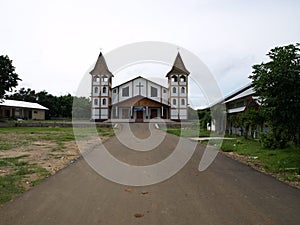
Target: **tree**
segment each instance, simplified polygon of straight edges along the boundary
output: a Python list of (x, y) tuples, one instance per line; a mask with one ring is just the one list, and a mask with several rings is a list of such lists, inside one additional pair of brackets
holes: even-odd
[(29, 88), (25, 89), (26, 88), (22, 88), (17, 91), (13, 92), (15, 93), (11, 95), (6, 95), (5, 98), (7, 99), (23, 101), (32, 102), (37, 102), (37, 95), (35, 91)]
[(211, 112), (209, 108), (208, 109), (198, 110), (198, 116), (200, 123), (200, 128), (204, 129), (205, 131), (207, 128), (207, 126), (209, 126), (211, 131), (211, 119), (212, 121)]
[(89, 99), (85, 97), (77, 97), (75, 96), (73, 100), (73, 108), (72, 115), (73, 119), (90, 119), (90, 109), (91, 103)]
[(1, 55), (0, 58), (0, 100), (3, 99), (4, 96), (6, 91), (12, 91), (12, 88), (16, 87), (18, 85), (18, 81), (21, 80), (15, 72), (15, 68), (12, 64), (12, 60), (10, 60), (8, 56), (5, 56)]
[(38, 103), (48, 108), (49, 110), (50, 111), (46, 111), (46, 117), (47, 119), (54, 118), (71, 118), (72, 116), (72, 110), (73, 98), (70, 94), (62, 96), (57, 97), (52, 95), (45, 91), (37, 92), (36, 91), (29, 88), (25, 89), (26, 88), (21, 88), (13, 94), (4, 96), (7, 99), (23, 101)]
[(263, 63), (253, 66), (253, 74), (248, 78), (251, 78), (254, 89), (257, 95), (260, 96), (261, 106), (264, 111), (271, 128), (271, 133), (273, 137), (273, 141), (278, 144), (273, 146), (283, 148), (289, 140), (293, 140), (299, 147), (300, 141), (299, 132), (300, 134), (300, 57), (299, 52), (300, 54), (299, 44), (283, 46), (284, 47), (276, 47), (270, 51), (267, 55), (270, 59), (268, 63)]

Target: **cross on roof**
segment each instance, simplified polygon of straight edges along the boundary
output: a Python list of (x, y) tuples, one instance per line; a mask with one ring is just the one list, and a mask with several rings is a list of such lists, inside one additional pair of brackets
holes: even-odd
[(139, 95), (141, 95), (141, 87), (144, 87), (141, 83), (140, 81), (138, 85), (135, 86), (139, 88)]

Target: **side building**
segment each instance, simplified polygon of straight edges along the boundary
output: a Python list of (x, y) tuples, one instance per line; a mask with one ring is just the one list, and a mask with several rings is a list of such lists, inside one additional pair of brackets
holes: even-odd
[(0, 118), (11, 119), (22, 119), (43, 120), (45, 119), (45, 115), (48, 108), (45, 107), (37, 103), (28, 102), (24, 101), (11, 100), (7, 100), (3, 99), (5, 100), (0, 101)]

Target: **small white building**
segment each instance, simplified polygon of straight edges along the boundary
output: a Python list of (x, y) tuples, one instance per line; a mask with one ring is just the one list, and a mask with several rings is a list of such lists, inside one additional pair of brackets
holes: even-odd
[(40, 120), (44, 120), (45, 118), (45, 112), (49, 109), (37, 103), (27, 102), (26, 101), (8, 100), (4, 99), (0, 101), (0, 118), (15, 119), (25, 119)]
[(114, 76), (109, 70), (101, 51), (93, 70), (90, 72), (91, 76), (91, 100), (92, 104), (91, 109), (91, 120), (102, 121), (109, 119), (126, 119), (137, 122), (146, 122), (154, 118), (159, 118), (175, 120), (188, 120), (188, 75), (191, 73), (186, 69), (179, 52), (170, 71), (165, 76), (168, 81), (168, 86), (166, 87), (140, 76), (125, 82), (115, 87), (112, 87), (112, 81)]

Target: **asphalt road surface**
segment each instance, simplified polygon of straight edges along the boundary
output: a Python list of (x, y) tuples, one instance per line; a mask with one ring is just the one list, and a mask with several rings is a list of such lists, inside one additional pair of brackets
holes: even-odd
[[(199, 145), (190, 161), (176, 175), (165, 181), (154, 185), (140, 187), (126, 186), (109, 181), (99, 175), (88, 165), (84, 159), (79, 160), (10, 202), (0, 207), (0, 224), (7, 224), (16, 225), (20, 224), (59, 225), (73, 224), (88, 225), (98, 224), (109, 225), (159, 224), (166, 225), (208, 225), (212, 224), (219, 225), (247, 225), (300, 224), (300, 191), (257, 171), (245, 165), (231, 159), (220, 153), (209, 168), (203, 172), (198, 172), (198, 165), (204, 150), (203, 146)], [(127, 163), (150, 164), (158, 161), (168, 156), (172, 151), (178, 142), (178, 137), (168, 134), (160, 146), (149, 152), (137, 152), (129, 149), (122, 145), (116, 137), (110, 139), (104, 144), (114, 156)], [(138, 138), (146, 138), (149, 132), (144, 124), (136, 124), (131, 126)]]

